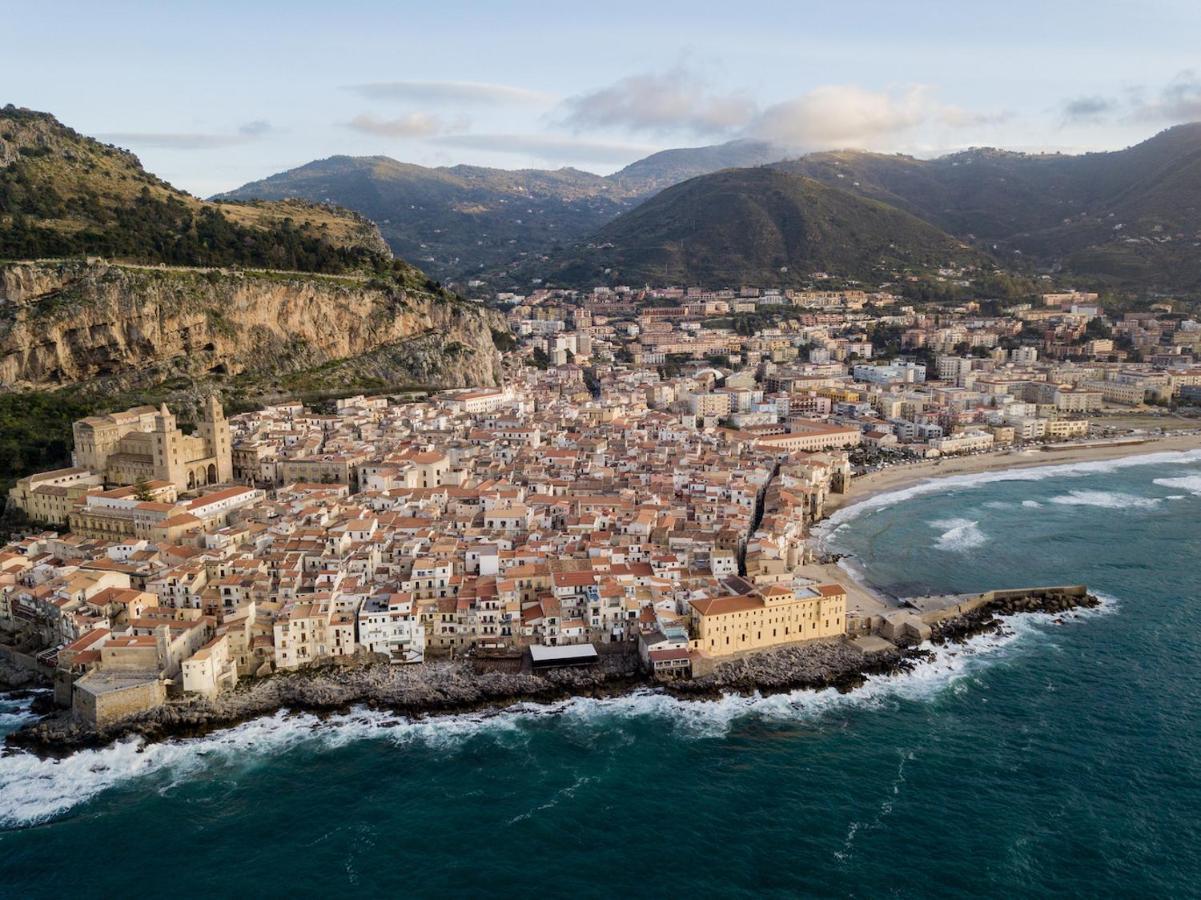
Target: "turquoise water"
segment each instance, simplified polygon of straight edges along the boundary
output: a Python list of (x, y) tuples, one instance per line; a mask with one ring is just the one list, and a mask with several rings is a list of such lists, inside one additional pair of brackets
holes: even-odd
[[(1201, 457), (961, 485), (842, 515), (828, 538), (883, 588), (904, 593), (1085, 581), (1108, 598), (1105, 608), (1056, 623), (1048, 617), (1017, 618), (1006, 632), (945, 651), (909, 676), (876, 679), (850, 696), (824, 692), (685, 705), (654, 694), (412, 723), (367, 711), (326, 720), (283, 714), (196, 741), (150, 746), (122, 745), (52, 763), (18, 755), (0, 759), (0, 889), (4, 896), (227, 894), (414, 894), (423, 896), (676, 894), (682, 896), (1196, 896), (1201, 875)], [(0, 728), (15, 727), (23, 704), (0, 704)]]

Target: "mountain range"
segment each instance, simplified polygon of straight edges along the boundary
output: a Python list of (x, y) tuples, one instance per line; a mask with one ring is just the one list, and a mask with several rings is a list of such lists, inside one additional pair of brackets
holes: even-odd
[(570, 246), (665, 187), (693, 177), (726, 168), (758, 165), (783, 159), (785, 152), (760, 141), (736, 141), (716, 146), (668, 150), (648, 156), (607, 177), (571, 168), (552, 170), (507, 170), (463, 165), (431, 168), (400, 162), (385, 156), (358, 157), (336, 156), (306, 164), (217, 196), (214, 200), (303, 200), (334, 204), (357, 211), (375, 222), (395, 253), (418, 264), (437, 279), (460, 279)]
[[(510, 171), (461, 166), (431, 169), (382, 158), (331, 157), (240, 188), (223, 197), (332, 201), (376, 220), (392, 248), (443, 278), (488, 277), (493, 284), (529, 285), (531, 278), (556, 283), (675, 280), (707, 284), (725, 278), (762, 284), (799, 281), (807, 272), (836, 265), (852, 275), (970, 258), (1011, 269), (1058, 273), (1082, 283), (1137, 291), (1201, 291), (1201, 123), (1177, 126), (1125, 150), (1077, 155), (1020, 153), (975, 148), (932, 159), (857, 151), (821, 152), (789, 159), (781, 149), (752, 141), (662, 152), (605, 177), (571, 169)], [(729, 173), (767, 166), (773, 176)], [(841, 195), (818, 191), (813, 181)]]
[(1043, 267), (1062, 270), (1114, 287), (1173, 291), (1201, 289), (1201, 122), (1175, 126), (1127, 149), (1078, 155), (1016, 153), (990, 149), (970, 150), (929, 160), (861, 152), (819, 153), (777, 164), (779, 171), (811, 177), (852, 193), (895, 206), (996, 254), (1000, 262), (1013, 267), (1026, 258)]

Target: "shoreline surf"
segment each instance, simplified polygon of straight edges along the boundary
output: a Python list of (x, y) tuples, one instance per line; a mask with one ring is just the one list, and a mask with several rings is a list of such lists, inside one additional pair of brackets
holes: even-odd
[(931, 645), (902, 672), (868, 674), (854, 690), (799, 688), (783, 691), (730, 691), (715, 697), (679, 697), (667, 691), (645, 687), (606, 697), (574, 696), (549, 702), (519, 701), (508, 706), (412, 717), (358, 703), (335, 711), (281, 709), (197, 736), (150, 740), (131, 735), (98, 747), (82, 748), (64, 757), (44, 757), (24, 750), (0, 755), (0, 832), (32, 827), (60, 819), (107, 791), (139, 778), (171, 778), (160, 794), (209, 765), (242, 766), (249, 754), (262, 759), (306, 745), (329, 751), (359, 740), (382, 740), (397, 746), (424, 744), (453, 752), (474, 738), (490, 735), (499, 741), (520, 740), (522, 729), (552, 718), (566, 727), (581, 727), (608, 716), (658, 719), (685, 740), (725, 738), (738, 720), (755, 719), (769, 723), (816, 722), (830, 713), (884, 709), (887, 705), (930, 700), (1034, 636), (1047, 635), (1049, 626), (1115, 613), (1120, 602), (1102, 595), (1098, 607), (1072, 609), (1067, 615), (1037, 612), (997, 617), (997, 624), (960, 640)]

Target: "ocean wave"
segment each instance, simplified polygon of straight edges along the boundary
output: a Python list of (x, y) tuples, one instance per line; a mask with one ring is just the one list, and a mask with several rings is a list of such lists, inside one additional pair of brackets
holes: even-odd
[(1044, 466), (1035, 466), (969, 474), (942, 476), (934, 474), (927, 479), (911, 486), (869, 496), (840, 508), (813, 529), (813, 533), (824, 541), (841, 526), (869, 511), (892, 506), (914, 497), (930, 493), (972, 488), (993, 483), (1011, 481), (1035, 482), (1058, 477), (1104, 473), (1136, 466), (1163, 464), (1183, 464), (1201, 462), (1201, 450), (1165, 451), (1140, 454), (1108, 460), (1099, 460), (1071, 463), (1050, 463)]
[(15, 730), (25, 723), (32, 720), (37, 717), (25, 711), (0, 711), (0, 736)]
[(980, 529), (976, 521), (960, 518), (944, 519), (930, 522), (931, 527), (943, 529), (942, 533), (933, 545), (938, 549), (953, 552), (963, 552), (981, 546), (987, 542), (988, 538)]
[(1042, 504), (1038, 501), (1034, 500), (1024, 500), (1021, 504), (1022, 507), (1027, 508), (1041, 508)]
[(868, 582), (867, 574), (866, 570), (858, 559), (854, 557), (844, 555), (839, 558), (836, 567), (846, 573), (848, 578), (856, 584), (866, 586)]
[(29, 698), (15, 700), (8, 697), (0, 696), (0, 738), (16, 730), (25, 724), (38, 718), (29, 711), (33, 700)]
[[(958, 684), (1023, 637), (1045, 632), (1045, 625), (1059, 618), (1045, 613), (1006, 617), (1001, 632), (975, 636), (962, 644), (927, 647), (931, 654), (900, 675), (869, 675), (863, 686), (851, 692), (801, 690), (773, 695), (727, 695), (715, 700), (684, 700), (649, 688), (607, 699), (575, 698), (548, 705), (522, 703), (504, 710), (413, 719), (364, 708), (326, 718), (283, 711), (202, 737), (146, 744), (140, 739), (129, 739), (98, 749), (81, 751), (58, 761), (19, 751), (0, 758), (0, 828), (24, 827), (57, 818), (114, 788), (143, 779), (159, 779), (164, 791), (186, 780), (210, 774), (218, 766), (246, 766), (304, 745), (333, 749), (364, 740), (384, 740), (400, 746), (416, 744), (449, 750), (481, 735), (505, 745), (525, 738), (540, 721), (562, 728), (610, 729), (627, 719), (656, 719), (684, 739), (722, 738), (739, 722), (748, 719), (776, 722), (812, 721), (831, 712), (888, 708), (901, 701), (923, 702)], [(1100, 609), (1072, 612), (1071, 617), (1086, 618), (1116, 610), (1116, 601), (1104, 597)]]
[(1111, 509), (1148, 509), (1156, 506), (1161, 502), (1161, 498), (1148, 498), (1126, 493), (1088, 490), (1079, 490), (1050, 498), (1049, 503), (1065, 506), (1081, 506)]
[(1167, 478), (1162, 478), (1154, 479), (1153, 483), (1157, 485), (1172, 488), (1176, 488), (1185, 490), (1194, 495), (1201, 496), (1201, 474), (1192, 474), (1181, 477)]

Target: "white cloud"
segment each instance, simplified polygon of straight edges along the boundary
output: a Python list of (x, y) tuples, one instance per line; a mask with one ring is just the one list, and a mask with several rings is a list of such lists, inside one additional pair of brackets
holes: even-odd
[(632, 75), (602, 89), (567, 99), (561, 106), (560, 123), (581, 132), (588, 129), (620, 129), (628, 132), (724, 139), (735, 137), (755, 138), (800, 151), (841, 147), (895, 145), (901, 137), (925, 125), (954, 129), (994, 124), (1008, 117), (1004, 114), (982, 114), (939, 102), (930, 88), (918, 85), (892, 91), (874, 91), (852, 85), (822, 85), (794, 98), (764, 107), (743, 91), (714, 91), (702, 75), (684, 64), (664, 72)]
[(202, 132), (117, 132), (96, 135), (98, 139), (113, 144), (130, 146), (135, 148), (181, 150), (204, 150), (219, 149), (251, 143), (275, 131), (272, 125), (264, 120), (257, 120), (240, 125), (235, 133)]
[(421, 112), (414, 112), (394, 119), (380, 119), (367, 114), (358, 115), (347, 123), (347, 127), (362, 133), (383, 137), (402, 138), (424, 138), (467, 127), (467, 122), (461, 119), (449, 124), (438, 116)]
[(718, 136), (731, 134), (746, 125), (756, 113), (756, 102), (743, 92), (718, 93), (711, 90), (702, 76), (686, 66), (678, 66), (665, 72), (630, 75), (605, 88), (570, 98), (563, 103), (562, 123), (577, 130), (596, 128), (622, 128), (630, 131), (656, 133), (686, 132), (698, 136)]
[(801, 96), (764, 108), (748, 126), (746, 134), (791, 149), (805, 151), (851, 147), (889, 147), (907, 133), (922, 126), (933, 125), (956, 128), (996, 121), (999, 117), (974, 113), (938, 102), (926, 86), (913, 86), (898, 92), (876, 92), (852, 85), (828, 85), (817, 87)]
[(662, 148), (635, 144), (597, 141), (545, 134), (475, 134), (465, 133), (444, 135), (432, 138), (431, 142), (442, 146), (529, 156), (556, 164), (567, 162), (612, 163), (624, 163)]
[(348, 85), (343, 88), (365, 99), (373, 100), (430, 103), (493, 104), (497, 103), (544, 104), (554, 101), (553, 95), (520, 87), (493, 83), (458, 81), (395, 81)]

